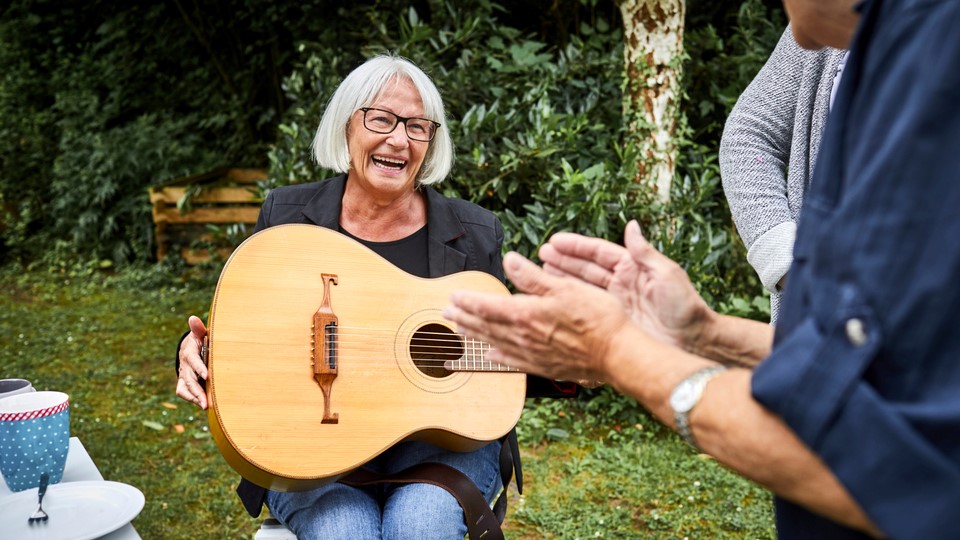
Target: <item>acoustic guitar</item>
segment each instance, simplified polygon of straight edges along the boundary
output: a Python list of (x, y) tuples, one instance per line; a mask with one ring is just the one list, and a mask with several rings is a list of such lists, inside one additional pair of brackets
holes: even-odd
[(329, 229), (300, 223), (270, 227), (251, 236), (234, 251), (222, 270), (211, 307), (204, 355), (210, 369), (207, 384), (210, 430), (223, 457), (239, 474), (262, 487), (284, 491), (306, 490), (337, 480), (401, 441), (417, 438), (455, 451), (471, 451), (510, 432), (519, 419), (525, 400), (526, 375), (483, 359), (489, 345), (460, 336), (440, 313), (455, 288), (510, 295), (503, 283), (487, 273), (468, 271), (429, 280), (407, 274), (358, 242)]

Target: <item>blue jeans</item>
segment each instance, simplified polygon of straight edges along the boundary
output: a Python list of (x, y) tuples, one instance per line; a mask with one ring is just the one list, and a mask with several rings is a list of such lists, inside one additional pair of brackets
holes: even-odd
[[(305, 492), (267, 492), (266, 503), (272, 515), (296, 534), (299, 540), (319, 539), (332, 540), (415, 539), (462, 540), (467, 532), (463, 511), (456, 499), (446, 490), (432, 485), (419, 483), (407, 484), (384, 483), (357, 488), (336, 482)], [(499, 465), (500, 442), (494, 442), (470, 453), (450, 452), (423, 442), (400, 443), (364, 466), (382, 474), (390, 474), (423, 462), (439, 462), (453, 467), (471, 478), (488, 502), (492, 501), (502, 487)]]

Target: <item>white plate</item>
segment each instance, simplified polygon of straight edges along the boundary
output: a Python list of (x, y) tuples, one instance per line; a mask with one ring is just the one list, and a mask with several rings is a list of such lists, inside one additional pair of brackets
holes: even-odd
[(131, 522), (143, 508), (145, 500), (141, 491), (130, 485), (109, 481), (78, 481), (54, 484), (48, 487), (43, 503), (43, 508), (50, 517), (46, 522), (28, 523), (28, 517), (37, 507), (37, 489), (30, 489), (0, 498), (0, 528), (3, 532), (3, 537), (27, 540), (90, 540), (107, 534)]

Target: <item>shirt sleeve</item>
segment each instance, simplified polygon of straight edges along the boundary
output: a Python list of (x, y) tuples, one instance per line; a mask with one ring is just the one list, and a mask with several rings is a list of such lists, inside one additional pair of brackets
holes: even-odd
[(892, 538), (944, 538), (956, 536), (955, 514), (960, 505), (960, 334), (957, 330), (960, 296), (957, 278), (960, 273), (960, 181), (960, 155), (956, 150), (960, 127), (960, 2), (933, 0), (920, 3), (868, 1), (827, 129), (814, 179), (800, 219), (790, 283), (785, 294), (772, 353), (755, 371), (752, 383), (754, 397), (789, 425), (803, 442), (822, 459), (881, 530)]
[[(764, 286), (773, 293), (778, 291), (777, 284), (786, 273), (792, 261), (796, 208), (791, 208), (791, 197), (801, 199), (804, 186), (789, 186), (790, 181), (806, 184), (808, 177), (807, 161), (811, 159), (819, 142), (819, 130), (812, 129), (814, 114), (825, 114), (826, 104), (819, 104), (819, 89), (826, 83), (820, 79), (832, 78), (834, 54), (828, 51), (811, 51), (800, 48), (788, 27), (765, 64), (739, 97), (725, 124), (720, 146), (719, 161), (724, 191), (738, 231), (748, 250), (748, 260), (757, 272)], [(798, 170), (787, 173), (792, 166)]]

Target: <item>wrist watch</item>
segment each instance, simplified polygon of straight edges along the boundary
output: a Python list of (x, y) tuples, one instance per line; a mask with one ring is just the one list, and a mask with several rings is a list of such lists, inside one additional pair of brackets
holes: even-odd
[(714, 377), (727, 369), (724, 365), (717, 365), (698, 370), (676, 385), (670, 396), (669, 403), (674, 412), (676, 425), (679, 433), (684, 440), (696, 448), (697, 444), (694, 439), (689, 421), (689, 413), (697, 405), (708, 382)]

